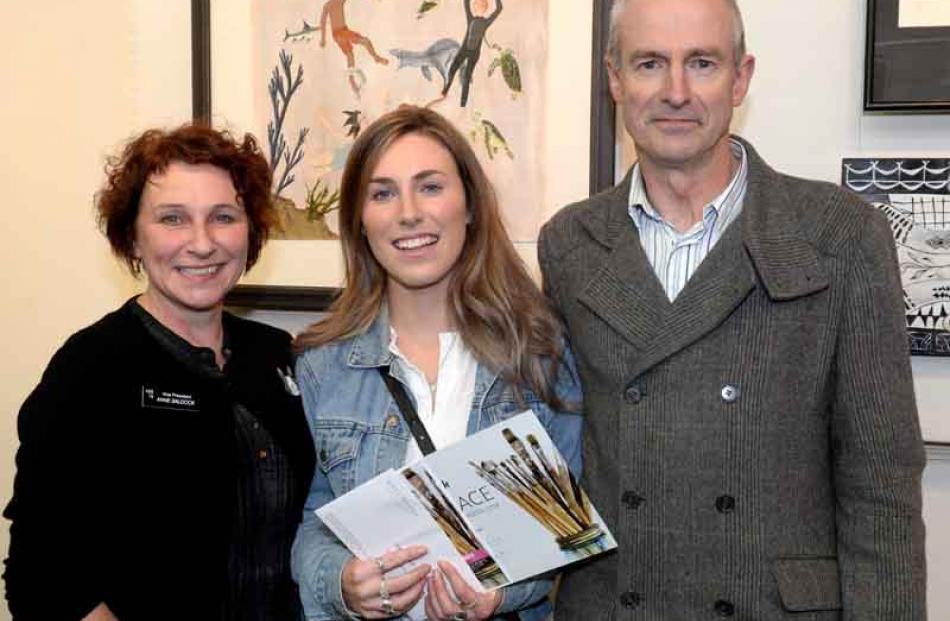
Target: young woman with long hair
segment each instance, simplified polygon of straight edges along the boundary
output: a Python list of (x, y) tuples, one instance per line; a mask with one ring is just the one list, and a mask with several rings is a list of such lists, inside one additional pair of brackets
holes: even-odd
[(574, 364), (560, 323), (525, 267), (505, 231), (493, 189), (466, 138), (439, 114), (423, 108), (404, 106), (379, 118), (358, 137), (348, 158), (341, 185), (340, 226), (347, 284), (325, 318), (297, 336), (297, 375), (319, 461), (294, 549), (292, 564), (308, 619), (329, 619), (347, 615), (376, 619), (402, 615), (424, 596), (428, 618), (477, 621), (516, 611), (525, 619), (541, 618), (549, 612), (550, 576), (485, 593), (467, 584), (449, 562), (402, 572), (400, 566), (425, 554), (420, 546), (398, 549), (375, 559), (355, 559), (312, 511), (388, 468), (398, 468), (421, 457), (420, 450), (379, 369), (394, 379), (408, 394), (437, 449), (524, 410), (533, 409), (573, 469), (580, 468), (580, 390)]

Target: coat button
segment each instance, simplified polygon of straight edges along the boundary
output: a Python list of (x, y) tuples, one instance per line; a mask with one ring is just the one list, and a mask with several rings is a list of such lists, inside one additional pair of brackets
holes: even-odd
[(623, 395), (626, 402), (633, 404), (638, 404), (642, 399), (644, 393), (638, 385), (634, 384), (629, 384), (626, 388)]
[(399, 424), (399, 418), (395, 415), (389, 415), (386, 419), (384, 424), (385, 428), (391, 430), (396, 428)]
[(735, 613), (735, 609), (734, 605), (730, 602), (726, 600), (717, 600), (714, 605), (714, 609), (717, 614), (721, 617), (732, 617)]
[(622, 493), (621, 500), (629, 509), (634, 510), (638, 509), (645, 499), (633, 491), (627, 490)]
[(268, 452), (267, 450), (262, 448), (258, 450), (257, 455), (259, 459), (263, 460), (267, 458), (268, 456)]
[(727, 384), (722, 387), (721, 392), (721, 397), (725, 402), (730, 403), (734, 402), (738, 399), (739, 395), (739, 390), (735, 385)]
[(326, 450), (322, 448), (319, 452), (319, 459), (320, 461), (325, 463), (328, 459), (328, 455)]
[(627, 591), (620, 595), (620, 602), (623, 607), (630, 609), (636, 608), (642, 602), (642, 597), (639, 593)]
[(734, 497), (730, 495), (722, 495), (716, 498), (716, 507), (717, 511), (724, 514), (733, 512), (736, 502)]

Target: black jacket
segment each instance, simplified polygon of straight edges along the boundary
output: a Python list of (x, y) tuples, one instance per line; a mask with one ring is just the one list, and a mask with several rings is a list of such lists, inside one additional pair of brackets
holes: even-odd
[[(159, 343), (133, 311), (131, 302), (71, 337), (54, 356), (41, 381), (23, 405), (18, 422), (20, 441), (13, 497), (3, 515), (12, 521), (10, 550), (4, 575), (9, 606), (15, 620), (77, 620), (103, 601), (121, 621), (144, 619), (218, 619), (227, 587), (227, 561), (237, 475), (233, 408), (236, 401), (248, 409), (289, 457), (297, 483), (293, 496), (300, 509), (275, 528), (275, 544), (290, 546), (314, 468), (313, 447), (298, 398), (290, 394), (278, 371), (292, 368), (289, 335), (279, 330), (225, 314), (224, 322), (230, 354), (224, 377), (212, 378), (189, 369)], [(288, 570), (284, 576), (291, 597), (294, 593)]]

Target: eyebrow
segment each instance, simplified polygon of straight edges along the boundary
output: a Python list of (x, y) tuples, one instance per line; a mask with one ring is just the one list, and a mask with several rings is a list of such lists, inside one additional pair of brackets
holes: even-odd
[[(658, 50), (648, 49), (638, 49), (632, 51), (628, 56), (628, 61), (643, 58), (661, 58), (667, 60), (672, 56), (667, 52), (662, 52)], [(692, 48), (686, 52), (686, 58), (693, 58), (703, 56), (718, 58), (724, 58), (723, 52), (713, 48)]]
[[(151, 205), (152, 209), (186, 209), (189, 207), (182, 203), (160, 203)], [(243, 210), (243, 206), (239, 203), (218, 203), (211, 205), (211, 209), (226, 208), (234, 208)]]
[[(443, 175), (447, 174), (443, 171), (435, 169), (425, 169), (413, 175), (412, 180), (417, 181), (436, 175)], [(395, 184), (395, 179), (388, 177), (374, 177), (370, 179), (370, 183), (391, 184)]]

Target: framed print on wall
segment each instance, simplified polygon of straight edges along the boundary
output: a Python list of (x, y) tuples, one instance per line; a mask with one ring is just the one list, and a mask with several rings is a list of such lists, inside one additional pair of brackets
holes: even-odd
[(857, 193), (886, 216), (893, 234), (900, 271), (910, 351), (912, 355), (950, 356), (950, 159), (878, 158), (845, 158), (842, 163), (842, 185)]
[(867, 0), (867, 42), (866, 47), (864, 107), (866, 111), (889, 112), (935, 112), (950, 111), (950, 3), (945, 0)]
[[(548, 77), (558, 86), (568, 78), (546, 59), (551, 46), (572, 47), (577, 41), (549, 41), (549, 18), (563, 25), (565, 11), (589, 17), (591, 3), (551, 6), (552, 0), (458, 0), (435, 2), (362, 2), (286, 0), (271, 2), (193, 0), (193, 6), (205, 6), (204, 15), (193, 12), (196, 117), (257, 136), (275, 172), (274, 192), (281, 215), (281, 231), (270, 241), (256, 267), (242, 282), (264, 287), (339, 286), (343, 275), (337, 220), (339, 177), (352, 142), (362, 129), (382, 113), (403, 103), (430, 106), (451, 120), (468, 137), (499, 194), (508, 230), (516, 244), (531, 251), (547, 209), (546, 185), (552, 177), (563, 187), (563, 178), (551, 172), (558, 146), (545, 122), (556, 123), (560, 109), (548, 114)], [(576, 18), (569, 36), (583, 35), (581, 49), (586, 49), (589, 33)], [(571, 166), (568, 178), (587, 181), (587, 163), (581, 170)], [(487, 29), (470, 27), (478, 19), (490, 21)], [(469, 40), (468, 32), (482, 33), (480, 41)]]

